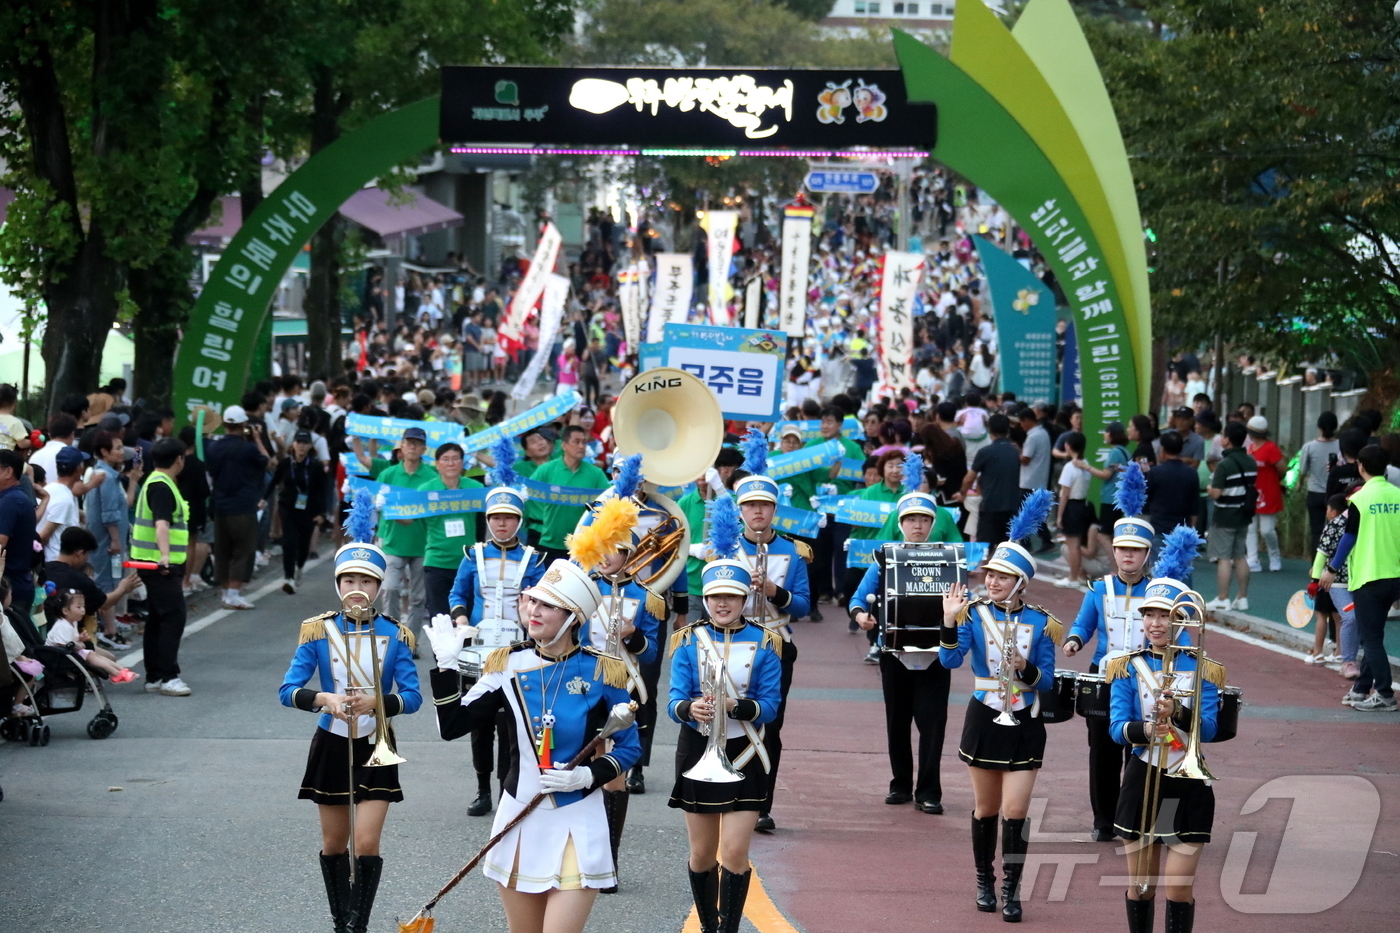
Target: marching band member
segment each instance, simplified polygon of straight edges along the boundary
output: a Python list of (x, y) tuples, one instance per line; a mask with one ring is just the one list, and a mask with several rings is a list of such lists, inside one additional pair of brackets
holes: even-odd
[(502, 831), (536, 793), (548, 793), (548, 800), (503, 837), (484, 857), (484, 873), (498, 883), (511, 933), (581, 933), (599, 889), (616, 885), (602, 796), (593, 792), (626, 772), (640, 752), (635, 725), (613, 734), (611, 751), (569, 771), (555, 766), (572, 759), (601, 729), (613, 705), (628, 702), (626, 669), (620, 660), (579, 644), (579, 630), (602, 601), (595, 583), (580, 565), (595, 566), (632, 527), (608, 510), (630, 504), (614, 499), (606, 504), (593, 524), (570, 536), (571, 561), (556, 560), (521, 600), (527, 624), (526, 640), (491, 652), (481, 678), (464, 696), (457, 661), (464, 640), (463, 627), (436, 618), (428, 630), (438, 668), (431, 676), (441, 736), (448, 741), (477, 730), (494, 728), (498, 709), (507, 711), (511, 721), (507, 742), (510, 764), (492, 832)]
[[(703, 569), (703, 597), (708, 618), (687, 626), (672, 637), (672, 661), (668, 715), (681, 725), (676, 758), (676, 780), (668, 806), (685, 811), (690, 850), (688, 872), (702, 933), (738, 933), (750, 880), (749, 849), (757, 820), (772, 791), (768, 773), (772, 765), (764, 736), (781, 709), (782, 660), (780, 635), (743, 615), (753, 582), (747, 562), (730, 557), (738, 551), (738, 521), (734, 504), (728, 493), (718, 496), (711, 522), (712, 539), (720, 556)], [(728, 763), (743, 777), (735, 782), (709, 782), (685, 776), (702, 761), (710, 743), (708, 728), (715, 728), (724, 723), (723, 750)], [(723, 712), (716, 723), (716, 692), (702, 688), (703, 671), (712, 665), (724, 671)]]
[(958, 753), (968, 765), (976, 803), (972, 818), (972, 838), (978, 890), (976, 905), (979, 911), (994, 912), (997, 905), (994, 870), (998, 813), (1002, 814), (1003, 920), (1018, 923), (1022, 916), (1019, 887), (1028, 841), (1026, 818), (1037, 772), (1041, 766), (1046, 738), (1038, 694), (1053, 687), (1055, 651), (1061, 623), (1042, 608), (1024, 603), (1020, 596), (1035, 573), (1036, 561), (1016, 542), (1030, 537), (1045, 519), (1052, 503), (1049, 491), (1032, 491), (1010, 524), (1010, 540), (998, 546), (985, 566), (989, 599), (968, 599), (965, 586), (954, 584), (943, 602), (944, 619), (939, 661), (948, 669), (960, 667), (968, 654), (975, 679)]
[[(521, 637), (519, 606), (521, 592), (537, 584), (545, 571), (541, 555), (532, 547), (523, 544), (519, 534), (524, 512), (524, 496), (507, 483), (499, 483), (489, 490), (484, 503), (488, 540), (474, 544), (461, 561), (450, 595), (451, 617), (457, 626), (470, 626), (474, 646), (492, 649), (512, 644)], [(492, 810), (491, 781), (494, 759), (493, 736), (500, 736), (502, 752), (498, 776), (504, 779), (507, 720), (502, 716), (496, 728), (473, 731), (471, 741), (473, 762), (478, 784), (477, 796), (468, 807), (468, 816), (484, 816)], [(510, 479), (500, 475), (501, 463), (499, 456), (491, 479)]]
[[(1180, 580), (1189, 572), (1199, 539), (1194, 530), (1183, 525), (1169, 534), (1141, 607), (1148, 645), (1108, 661), (1105, 674), (1111, 685), (1110, 732), (1114, 740), (1132, 750), (1118, 802), (1114, 829), (1125, 839), (1140, 842), (1127, 850), (1130, 883), (1125, 898), (1129, 933), (1152, 933), (1154, 900), (1158, 878), (1166, 889), (1166, 933), (1191, 933), (1194, 920), (1193, 882), (1204, 844), (1210, 842), (1215, 802), (1210, 780), (1171, 776), (1168, 772), (1182, 763), (1193, 722), (1192, 702), (1197, 674), (1201, 675), (1199, 742), (1211, 742), (1215, 737), (1220, 704), (1219, 689), (1225, 682), (1224, 666), (1208, 658), (1199, 663), (1192, 650), (1172, 651), (1173, 616), (1192, 622), (1203, 622), (1204, 601)], [(1144, 815), (1149, 773), (1159, 780), (1156, 807)], [(1173, 676), (1168, 684), (1162, 670), (1170, 653)]]
[[(335, 582), (343, 609), (306, 620), (301, 626), (299, 644), (278, 695), (283, 705), (321, 714), (298, 797), (314, 801), (318, 806), (323, 841), (319, 860), (336, 933), (365, 933), (383, 868), (379, 841), (390, 803), (403, 801), (396, 765), (366, 766), (374, 749), (377, 703), (375, 685), (382, 695), (385, 716), (415, 713), (422, 701), (416, 668), (412, 660), (413, 636), (406, 627), (373, 609), (388, 564), (384, 553), (370, 542), (374, 533), (372, 496), (364, 491), (358, 492), (346, 527), (353, 541), (339, 549), (335, 558)], [(353, 746), (354, 787), (349, 786)], [(374, 670), (373, 659), (377, 653), (381, 669)], [(319, 690), (306, 686), (315, 678)]]
[[(942, 814), (940, 763), (946, 727), (950, 674), (936, 659), (929, 659), (926, 667), (919, 669), (907, 666), (903, 652), (881, 650), (880, 667), (887, 731), (887, 743), (892, 775), (885, 802), (894, 806), (913, 800), (917, 809), (928, 814)], [(940, 533), (932, 539), (943, 542), (963, 540), (951, 518), (940, 511), (932, 494), (910, 491), (895, 506), (900, 531), (906, 544), (925, 544), (936, 527)], [(885, 610), (877, 596), (882, 593), (880, 564), (874, 562), (867, 570), (849, 605), (850, 616), (863, 630), (871, 630), (876, 622), (875, 612)], [(919, 734), (917, 784), (909, 737), (911, 719)], [(922, 462), (916, 455), (906, 456), (906, 472), (913, 468), (922, 479)]]
[(753, 587), (743, 613), (781, 638), (782, 679), (781, 684), (782, 701), (764, 736), (772, 766), (768, 773), (768, 796), (759, 816), (756, 830), (770, 834), (776, 827), (770, 814), (782, 752), (781, 729), (784, 721), (786, 700), (798, 651), (792, 640), (791, 619), (807, 616), (811, 605), (808, 574), (804, 563), (812, 560), (812, 551), (806, 544), (777, 533), (773, 526), (779, 495), (778, 483), (765, 475), (767, 442), (761, 432), (751, 428), (744, 444), (746, 457), (744, 467), (752, 474), (734, 483), (734, 498), (739, 507), (744, 529), (739, 541), (738, 559), (748, 564)]
[[(1140, 516), (1146, 497), (1145, 481), (1139, 464), (1131, 462), (1114, 491), (1114, 506), (1126, 516), (1115, 521), (1112, 552), (1117, 572), (1092, 583), (1062, 648), (1066, 657), (1073, 657), (1097, 634), (1090, 672), (1099, 674), (1106, 661), (1141, 647), (1145, 642), (1140, 603), (1147, 589), (1146, 566), (1155, 535), (1151, 522)], [(1104, 842), (1115, 839), (1113, 826), (1122, 772), (1128, 756), (1127, 750), (1110, 737), (1107, 717), (1085, 716), (1089, 748), (1089, 789), (1093, 818), (1093, 841)]]

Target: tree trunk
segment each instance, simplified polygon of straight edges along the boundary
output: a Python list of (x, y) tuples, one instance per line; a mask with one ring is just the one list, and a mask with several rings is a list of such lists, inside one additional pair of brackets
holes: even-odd
[[(173, 360), (180, 337), (180, 329), (193, 302), (193, 296), (187, 283), (182, 281), (175, 287), (158, 271), (150, 269), (134, 269), (129, 276), (130, 296), (140, 310), (133, 320), (134, 356), (132, 398), (142, 400), (145, 407), (161, 407), (169, 405), (173, 388)], [(176, 423), (183, 423), (183, 415), (179, 415)]]
[[(308, 373), (326, 376), (339, 372), (340, 307), (338, 298), (340, 283), (339, 255), (344, 235), (344, 222), (337, 213), (314, 236), (311, 243), (310, 272), (304, 308), (307, 321)], [(340, 134), (339, 119), (348, 105), (348, 95), (336, 93), (333, 74), (327, 68), (318, 68), (313, 77), (314, 85), (310, 151), (312, 155), (336, 141)]]

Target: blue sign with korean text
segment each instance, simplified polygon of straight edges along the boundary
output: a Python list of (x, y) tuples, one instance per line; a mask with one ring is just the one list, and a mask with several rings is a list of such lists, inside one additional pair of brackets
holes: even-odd
[(1004, 251), (979, 236), (973, 239), (984, 267), (992, 304), (999, 352), (1001, 390), (1015, 393), (1017, 399), (1027, 402), (1055, 402), (1058, 389), (1056, 349), (1056, 306), (1053, 292), (1032, 273)]
[(808, 173), (806, 180), (806, 188), (813, 193), (854, 193), (867, 194), (875, 192), (879, 185), (879, 178), (874, 172), (826, 171), (813, 171)]
[(782, 332), (702, 325), (666, 323), (663, 342), (665, 365), (688, 372), (700, 379), (715, 393), (725, 418), (752, 421), (778, 421), (782, 400), (783, 367), (788, 339)]

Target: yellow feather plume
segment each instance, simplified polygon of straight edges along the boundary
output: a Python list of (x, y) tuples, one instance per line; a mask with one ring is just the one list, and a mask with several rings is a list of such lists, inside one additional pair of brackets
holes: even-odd
[(607, 558), (616, 553), (618, 546), (628, 540), (638, 520), (638, 507), (634, 500), (615, 496), (607, 499), (594, 515), (590, 525), (579, 527), (565, 542), (571, 558), (582, 567), (591, 571)]

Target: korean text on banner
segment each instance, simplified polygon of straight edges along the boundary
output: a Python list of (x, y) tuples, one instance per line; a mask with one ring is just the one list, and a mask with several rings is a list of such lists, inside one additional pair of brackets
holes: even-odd
[(879, 344), (881, 367), (884, 384), (892, 391), (915, 387), (912, 370), (913, 330), (912, 308), (925, 265), (925, 257), (918, 253), (890, 251), (885, 253), (880, 297)]
[(376, 503), (381, 513), (381, 518), (388, 520), (408, 520), (444, 514), (469, 513), (480, 512), (484, 507), (485, 489), (478, 487), (454, 490), (420, 490), (381, 484), (360, 476), (349, 476), (348, 485), (351, 490), (366, 489), (376, 497)]
[(659, 344), (664, 338), (664, 326), (669, 323), (685, 323), (693, 300), (694, 280), (693, 260), (691, 254), (661, 253), (655, 256), (657, 267), (656, 285), (652, 297), (646, 335), (647, 343)]
[(781, 256), (780, 315), (779, 328), (791, 337), (802, 337), (805, 332), (812, 222), (814, 207), (799, 205), (790, 205), (785, 208), (782, 229)]
[(1054, 402), (1056, 398), (1056, 311), (1054, 293), (1018, 261), (982, 237), (976, 235), (973, 240), (986, 273), (998, 342), (1001, 389), (1015, 393), (1016, 398), (1028, 402)]
[(1065, 334), (1064, 352), (1061, 362), (1061, 388), (1060, 403), (1080, 402), (1081, 388), (1080, 363), (1076, 338), (1075, 322), (1070, 321)]
[(532, 429), (549, 423), (575, 407), (582, 401), (576, 390), (570, 388), (527, 411), (506, 421), (480, 432), (462, 437), (460, 442), (467, 454), (486, 449), (502, 437), (516, 437)]
[(387, 417), (379, 417), (352, 413), (346, 416), (345, 430), (348, 435), (396, 444), (401, 440), (405, 429), (420, 428), (426, 433), (428, 446), (434, 447), (449, 442), (460, 442), (463, 434), (462, 426), (453, 422), (421, 421)]
[(782, 395), (782, 376), (786, 345), (786, 336), (772, 331), (685, 324), (667, 324), (664, 333), (665, 365), (685, 370), (700, 379), (715, 393), (725, 418), (774, 422), (779, 418)]
[(649, 274), (649, 268), (645, 259), (640, 259), (621, 270), (618, 275), (618, 298), (624, 326), (624, 335), (629, 351), (634, 351), (641, 341), (643, 284)]
[(728, 316), (729, 273), (733, 257), (735, 232), (737, 227), (738, 213), (734, 211), (710, 211), (706, 218), (708, 225), (707, 238), (708, 282), (710, 321), (715, 324), (726, 325), (731, 323)]
[(558, 332), (570, 285), (568, 278), (551, 273), (545, 281), (542, 303), (538, 350), (513, 387), (510, 396), (517, 400), (523, 400), (529, 396), (549, 359), (550, 352)]
[(545, 225), (530, 266), (511, 302), (499, 331), (499, 336), (513, 355), (524, 346), (522, 330), (530, 312), (543, 293), (546, 278), (553, 270), (562, 242), (562, 236), (556, 226), (551, 222)]

